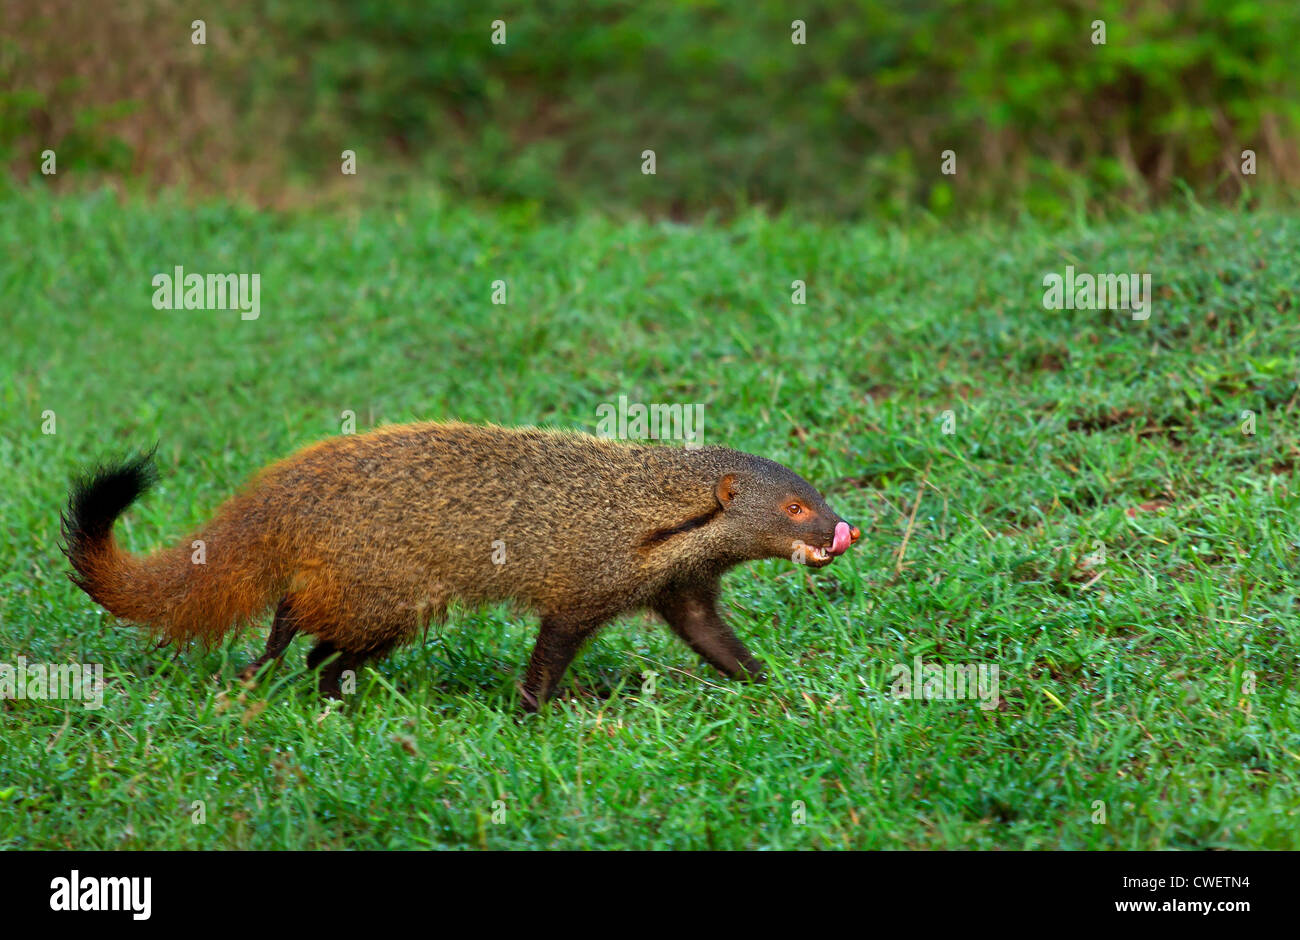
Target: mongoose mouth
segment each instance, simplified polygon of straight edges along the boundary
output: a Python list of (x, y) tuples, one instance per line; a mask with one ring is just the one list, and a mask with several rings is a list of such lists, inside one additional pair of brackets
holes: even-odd
[(835, 526), (831, 545), (814, 547), (799, 541), (794, 543), (795, 551), (800, 551), (803, 562), (809, 566), (819, 568), (829, 564), (860, 538), (860, 530), (856, 527), (850, 527), (846, 522), (840, 521)]
[(832, 554), (829, 548), (823, 547), (812, 547), (798, 542), (797, 545), (801, 545), (803, 552), (804, 563), (811, 567), (819, 568), (829, 564), (833, 561), (836, 556)]

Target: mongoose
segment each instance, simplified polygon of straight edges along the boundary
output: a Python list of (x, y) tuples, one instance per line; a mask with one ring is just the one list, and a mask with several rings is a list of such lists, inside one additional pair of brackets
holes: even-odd
[[(281, 654), (298, 631), (316, 637), (307, 666), (324, 666), (319, 679), (322, 694), (339, 698), (341, 674), (409, 639), (432, 621), (442, 622), (453, 598), (469, 605), (510, 601), (540, 615), (540, 629), (521, 689), (524, 707), (533, 711), (552, 694), (580, 645), (613, 616), (636, 609), (651, 608), (697, 653), (728, 677), (762, 679), (761, 665), (717, 613), (720, 575), (750, 559), (788, 557), (813, 567), (826, 566), (858, 539), (861, 532), (837, 515), (813, 486), (777, 462), (725, 448), (627, 444), (575, 432), (431, 422), (395, 426), (324, 440), (264, 469), (189, 539), (142, 557), (122, 552), (111, 533), (115, 519), (157, 479), (151, 453), (92, 471), (74, 484), (62, 526), (74, 582), (115, 616), (147, 626), (166, 642), (215, 641), (276, 603), (267, 650), (242, 673), (248, 678)], [(195, 542), (202, 541), (203, 563), (196, 563)]]

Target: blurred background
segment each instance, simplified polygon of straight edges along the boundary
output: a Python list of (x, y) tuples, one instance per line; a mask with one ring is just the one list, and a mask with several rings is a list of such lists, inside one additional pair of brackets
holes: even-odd
[[(195, 5), (174, 0), (7, 0), (0, 60), (0, 159), (10, 172), (1, 186), (83, 187), (107, 182), (123, 191), (151, 193), (165, 187), (268, 207), (400, 201), (418, 194), (546, 214), (591, 210), (683, 219), (728, 216), (748, 206), (831, 220), (1021, 211), (1042, 219), (1147, 207), (1189, 191), (1199, 199), (1252, 203), (1285, 200), (1300, 178), (1300, 5), (1293, 0), (1128, 0), (1032, 3), (853, 0), (497, 3), (489, 9), (475, 0), (282, 0)], [(41, 177), (39, 154), (48, 147), (58, 154), (58, 176)], [(357, 153), (358, 175), (340, 174), (340, 152)], [(1240, 173), (1244, 149), (1257, 153), (1258, 176)], [(656, 150), (657, 175), (640, 173), (644, 149)], [(195, 17), (205, 19), (206, 44), (190, 41)], [(939, 172), (945, 149), (956, 154), (956, 175)], [(496, 18), (506, 23), (505, 45), (489, 41)], [(795, 19), (803, 20), (806, 44), (791, 42)], [(1094, 44), (1096, 19), (1105, 23), (1105, 45)]]

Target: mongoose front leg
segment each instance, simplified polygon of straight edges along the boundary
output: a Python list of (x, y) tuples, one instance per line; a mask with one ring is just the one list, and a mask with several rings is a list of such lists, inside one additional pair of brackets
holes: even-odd
[(599, 623), (576, 621), (558, 617), (543, 617), (537, 640), (531, 655), (525, 678), (520, 690), (525, 710), (534, 712), (555, 693), (555, 689), (583, 642), (599, 627)]
[(733, 678), (761, 681), (765, 678), (762, 666), (722, 618), (716, 609), (717, 585), (709, 585), (701, 587), (680, 587), (667, 590), (655, 603), (654, 608), (667, 622), (671, 629), (697, 653), (722, 673)]
[(278, 659), (282, 656), (298, 630), (291, 615), (288, 597), (281, 600), (276, 610), (265, 650), (261, 656), (246, 666), (238, 675), (243, 679), (254, 679), (263, 665), (274, 659)]

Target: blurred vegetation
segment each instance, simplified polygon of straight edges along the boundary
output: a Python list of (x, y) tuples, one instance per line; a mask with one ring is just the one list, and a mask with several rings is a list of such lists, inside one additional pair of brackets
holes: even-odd
[[(488, 9), (471, 0), (275, 0), (199, 10), (172, 0), (124, 0), (111, 6), (62, 0), (14, 0), (0, 52), (0, 157), (17, 181), (37, 180), (42, 149), (58, 152), (61, 187), (93, 174), (146, 190), (169, 184), (274, 204), (365, 197), (394, 200), (415, 187), (551, 211), (593, 208), (685, 217), (755, 205), (820, 217), (898, 217), (918, 208), (942, 216), (1015, 207), (1041, 218), (1156, 203), (1183, 188), (1217, 200), (1272, 198), (1300, 180), (1299, 9), (1293, 0), (1162, 0), (919, 2), (868, 0), (695, 0), (691, 2), (501, 2)], [(357, 151), (358, 177), (338, 172), (343, 149)], [(1258, 177), (1241, 175), (1241, 151), (1258, 154)], [(191, 20), (205, 16), (207, 45), (191, 44)], [(656, 151), (657, 175), (641, 174), (641, 153)], [(956, 175), (941, 173), (942, 152), (956, 153)], [(491, 44), (492, 22), (506, 23), (506, 44)], [(806, 23), (806, 45), (791, 42), (795, 18)], [(1094, 20), (1105, 22), (1106, 44), (1093, 44)]]

